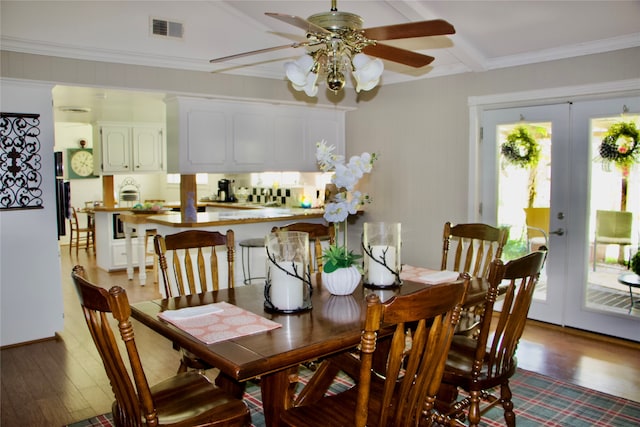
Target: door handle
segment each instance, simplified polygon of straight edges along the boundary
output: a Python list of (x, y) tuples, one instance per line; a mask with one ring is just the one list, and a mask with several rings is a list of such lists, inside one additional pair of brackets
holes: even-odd
[(549, 234), (553, 234), (556, 235), (561, 236), (565, 234), (565, 232), (563, 228), (558, 228), (558, 229), (554, 231), (550, 231)]

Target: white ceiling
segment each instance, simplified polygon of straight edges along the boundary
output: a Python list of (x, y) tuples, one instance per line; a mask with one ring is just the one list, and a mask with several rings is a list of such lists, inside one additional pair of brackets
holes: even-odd
[[(302, 48), (290, 48), (246, 57), (223, 63), (209, 64), (210, 59), (304, 40), (303, 30), (264, 15), (264, 12), (279, 12), (303, 17), (330, 10), (330, 0), (220, 0), (198, 1), (175, 0), (117, 1), (18, 1), (2, 0), (0, 4), (2, 49), (14, 51), (74, 58), (283, 79), (283, 62), (301, 56)], [(456, 35), (399, 40), (387, 43), (436, 57), (430, 66), (417, 69), (386, 61), (382, 84), (387, 84), (464, 72), (475, 72), (640, 46), (640, 1), (609, 0), (605, 1), (471, 1), (353, 0), (338, 2), (338, 9), (358, 14), (364, 18), (364, 28), (440, 18), (454, 24)], [(150, 18), (160, 18), (183, 23), (184, 39), (161, 38), (150, 34)]]

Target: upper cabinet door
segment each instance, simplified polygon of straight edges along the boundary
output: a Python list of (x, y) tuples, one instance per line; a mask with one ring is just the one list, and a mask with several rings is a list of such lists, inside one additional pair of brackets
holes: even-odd
[(132, 153), (133, 167), (135, 172), (154, 172), (163, 170), (163, 144), (164, 140), (163, 135), (163, 130), (161, 127), (149, 126), (136, 126), (132, 128)]
[[(186, 111), (186, 125), (186, 132), (185, 136), (177, 141), (172, 140), (171, 143), (179, 143), (180, 154), (186, 153), (180, 157), (180, 171), (192, 173), (206, 172), (214, 168), (223, 168), (229, 160), (229, 151), (227, 147), (227, 140), (228, 126), (225, 112), (199, 107)], [(184, 133), (185, 128), (180, 128), (180, 134)]]
[(131, 156), (131, 147), (130, 126), (105, 125), (100, 127), (102, 165), (101, 166), (102, 171), (107, 172), (130, 172)]
[(273, 121), (264, 107), (260, 108), (252, 105), (252, 108), (235, 112), (232, 117), (233, 123), (233, 162), (237, 171), (241, 171), (252, 172), (257, 170), (261, 170), (273, 163), (273, 130), (274, 126)]
[(274, 153), (281, 170), (290, 171), (304, 170), (303, 164), (306, 163), (307, 151), (307, 144), (305, 142), (305, 121), (303, 116), (294, 112), (291, 112), (278, 115), (275, 119), (274, 138), (276, 142), (274, 148)]

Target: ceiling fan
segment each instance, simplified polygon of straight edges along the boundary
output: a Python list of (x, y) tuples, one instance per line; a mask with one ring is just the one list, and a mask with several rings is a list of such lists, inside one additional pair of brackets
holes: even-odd
[[(266, 12), (266, 15), (302, 29), (306, 31), (306, 41), (256, 50), (213, 59), (209, 62), (215, 63), (286, 48), (309, 47), (308, 52), (296, 61), (285, 63), (286, 74), (296, 90), (303, 90), (310, 96), (315, 96), (317, 92), (317, 79), (319, 74), (326, 74), (327, 86), (336, 93), (345, 86), (345, 70), (351, 70), (356, 83), (356, 91), (369, 90), (376, 86), (383, 71), (383, 65), (380, 58), (418, 68), (430, 64), (435, 57), (380, 43), (380, 41), (451, 34), (455, 33), (454, 27), (446, 21), (440, 19), (383, 26), (363, 29), (363, 19), (354, 13), (337, 11), (337, 0), (331, 0), (331, 11), (312, 15), (306, 19), (293, 15)], [(377, 58), (371, 60), (367, 55)]]

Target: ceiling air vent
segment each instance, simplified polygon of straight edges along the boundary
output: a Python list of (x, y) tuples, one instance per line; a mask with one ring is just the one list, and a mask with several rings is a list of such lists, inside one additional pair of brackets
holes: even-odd
[(177, 38), (183, 38), (183, 24), (178, 22), (169, 21), (165, 19), (153, 18), (151, 20), (151, 26), (152, 34), (157, 36)]

